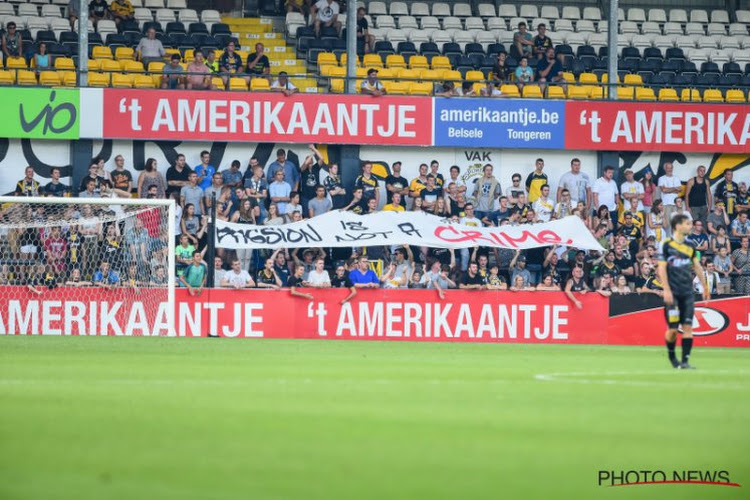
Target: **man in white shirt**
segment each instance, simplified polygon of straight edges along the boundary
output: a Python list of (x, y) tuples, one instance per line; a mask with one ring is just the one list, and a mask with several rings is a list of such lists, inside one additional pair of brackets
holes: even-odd
[(320, 31), (321, 25), (327, 27), (333, 26), (337, 31), (338, 35), (341, 36), (342, 24), (338, 19), (338, 15), (340, 11), (340, 5), (334, 0), (320, 0), (312, 6), (311, 12), (315, 20), (314, 22), (314, 26), (316, 37), (320, 37)]
[(592, 189), (593, 205), (592, 209), (597, 212), (600, 206), (604, 205), (609, 209), (611, 221), (616, 227), (617, 221), (617, 207), (619, 200), (619, 193), (617, 185), (613, 178), (615, 168), (609, 165), (604, 167), (604, 172), (603, 176), (596, 180)]
[(231, 270), (225, 273), (221, 281), (221, 286), (225, 288), (241, 289), (246, 288), (251, 288), (255, 287), (254, 281), (247, 271), (242, 269), (240, 261), (236, 259), (232, 261)]
[(270, 88), (271, 92), (279, 92), (283, 93), (287, 97), (293, 94), (298, 92), (298, 88), (288, 80), (287, 72), (281, 71), (278, 76), (278, 79), (273, 82)]
[(541, 195), (533, 204), (533, 208), (541, 222), (550, 222), (554, 208), (554, 203), (549, 197), (550, 187), (545, 183), (541, 188)]
[(664, 165), (665, 175), (660, 177), (658, 183), (658, 187), (661, 192), (661, 196), (664, 213), (665, 231), (668, 236), (671, 236), (671, 219), (676, 210), (676, 205), (675, 200), (678, 196), (682, 188), (681, 182), (677, 177), (673, 176), (673, 164), (667, 161)]
[[(466, 203), (464, 207), (465, 214), (466, 215), (459, 220), (460, 224), (472, 227), (482, 227), (482, 221), (475, 216), (474, 205), (470, 203)], [(470, 256), (468, 247), (461, 250), (461, 268), (463, 272), (467, 272)]]
[(580, 200), (586, 204), (586, 213), (590, 211), (592, 198), (590, 177), (585, 173), (580, 171), (581, 167), (581, 160), (574, 157), (571, 161), (571, 170), (562, 175), (559, 182), (556, 198), (558, 202), (562, 201), (562, 193), (563, 189), (567, 189), (570, 194), (570, 203), (575, 207)]
[(645, 192), (643, 184), (634, 180), (634, 174), (632, 170), (628, 169), (624, 173), (626, 181), (622, 183), (620, 190), (621, 195), (624, 200), (624, 204), (627, 208), (631, 206), (630, 201), (634, 199), (638, 201), (638, 211), (643, 213), (644, 207), (642, 200), (645, 198)]
[(330, 277), (328, 273), (324, 268), (325, 262), (323, 258), (318, 258), (315, 263), (315, 268), (309, 272), (306, 281), (309, 287), (323, 288), (327, 288), (331, 286)]

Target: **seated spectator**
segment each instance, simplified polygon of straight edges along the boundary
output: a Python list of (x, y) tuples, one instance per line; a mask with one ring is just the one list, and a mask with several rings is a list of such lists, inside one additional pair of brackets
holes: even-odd
[(493, 68), (492, 72), (492, 76), (495, 81), (504, 82), (509, 81), (510, 71), (506, 63), (507, 57), (507, 53), (503, 52), (497, 53), (497, 60)]
[(357, 52), (367, 54), (372, 52), (374, 48), (375, 40), (374, 36), (370, 34), (368, 21), (365, 16), (365, 8), (359, 7), (357, 10)]
[(265, 54), (264, 45), (261, 43), (256, 43), (254, 53), (248, 55), (245, 71), (245, 80), (249, 85), (251, 78), (268, 77), (270, 74), (270, 62), (268, 58)]
[[(148, 70), (149, 62), (163, 62), (166, 55), (166, 52), (161, 41), (156, 38), (156, 30), (151, 26), (146, 33), (146, 37), (141, 38), (135, 50), (138, 58)], [(179, 64), (180, 60), (178, 53), (172, 56), (177, 56), (177, 64)]]
[(161, 88), (164, 89), (185, 89), (185, 83), (184, 71), (180, 63), (181, 58), (179, 54), (173, 54), (170, 59), (170, 63), (164, 66), (162, 71), (163, 73)]
[(6, 62), (9, 57), (19, 57), (23, 55), (23, 42), (21, 33), (17, 29), (16, 23), (11, 21), (7, 23), (6, 30), (1, 39), (2, 47), (2, 51), (4, 55)]
[(539, 23), (537, 26), (537, 35), (533, 37), (533, 57), (536, 59), (541, 59), (545, 56), (546, 50), (554, 47), (550, 38), (546, 36), (546, 25), (543, 23)]
[(378, 70), (374, 68), (370, 68), (367, 73), (367, 78), (362, 81), (361, 86), (361, 93), (367, 95), (376, 96), (381, 96), (386, 94), (386, 91), (382, 83), (377, 79)]
[(109, 6), (106, 0), (92, 0), (89, 4), (89, 18), (93, 23), (95, 30), (98, 26), (98, 22), (104, 19), (108, 19), (109, 15)]
[(243, 66), (243, 62), (241, 56), (235, 52), (235, 41), (229, 41), (223, 54), (219, 59), (219, 67), (221, 72), (223, 73), (222, 78), (226, 86), (230, 76), (242, 76), (241, 73)]
[(297, 12), (303, 14), (306, 18), (309, 13), (310, 1), (308, 0), (285, 0), (285, 3), (284, 3), (287, 13), (293, 12)]
[(202, 259), (202, 253), (194, 250), (191, 264), (186, 268), (179, 278), (180, 285), (187, 288), (190, 295), (193, 296), (200, 296), (205, 287), (208, 273), (207, 268)]
[(616, 295), (626, 295), (632, 292), (628, 284), (627, 279), (624, 275), (617, 276), (617, 278), (615, 283), (612, 288), (612, 293)]
[(533, 55), (534, 44), (532, 35), (527, 30), (527, 24), (524, 22), (518, 22), (518, 30), (514, 35), (514, 45), (519, 57), (527, 56), (528, 57)]
[(47, 44), (44, 42), (39, 42), (37, 50), (33, 57), (34, 67), (37, 74), (42, 71), (51, 69), (51, 61), (49, 53), (47, 51)]
[(62, 183), (60, 182), (61, 172), (58, 167), (53, 167), (51, 170), (51, 182), (44, 186), (43, 193), (45, 196), (52, 197), (70, 197), (70, 188)]
[(214, 49), (210, 49), (206, 52), (206, 56), (205, 65), (209, 70), (212, 75), (218, 75), (220, 71), (219, 62), (216, 57), (216, 53)]
[(314, 28), (316, 37), (320, 36), (321, 27), (334, 27), (337, 31), (339, 37), (341, 36), (342, 24), (338, 19), (338, 15), (340, 11), (340, 7), (337, 1), (333, 0), (319, 0), (311, 7), (311, 15), (314, 20)]
[(560, 83), (564, 83), (563, 74), (563, 67), (556, 55), (554, 48), (547, 48), (546, 55), (543, 59), (540, 59), (536, 67), (536, 79), (538, 82), (542, 92), (544, 92), (548, 84)]
[(25, 170), (25, 177), (17, 182), (14, 194), (16, 196), (40, 196), (40, 183), (34, 180), (34, 168), (28, 165)]
[(536, 286), (536, 291), (560, 291), (560, 286), (554, 283), (553, 276), (549, 274), (545, 274), (542, 279), (541, 283)]
[(202, 249), (206, 242), (206, 236), (207, 224), (205, 218), (196, 214), (195, 211), (195, 207), (191, 202), (185, 205), (180, 223), (181, 234), (187, 236), (191, 244), (197, 249)]
[[(710, 291), (711, 295), (715, 295), (719, 293), (718, 285), (720, 280), (719, 273), (716, 272), (716, 268), (714, 262), (707, 262), (704, 269), (704, 274), (707, 286)], [(701, 280), (696, 275), (693, 280), (693, 287), (695, 292), (699, 294), (703, 294), (703, 285)]]
[(442, 84), (441, 91), (435, 93), (435, 96), (446, 97), (452, 97), (462, 95), (456, 90), (454, 82), (450, 81), (446, 81)]
[(358, 260), (357, 267), (349, 272), (349, 278), (355, 288), (379, 288), (379, 279), (373, 270), (369, 269), (369, 261), (367, 257), (361, 256)]
[(515, 69), (515, 74), (517, 85), (521, 92), (525, 84), (534, 82), (534, 71), (528, 64), (528, 57), (525, 56), (520, 59), (519, 66)]
[(143, 170), (138, 178), (137, 186), (138, 198), (147, 198), (150, 191), (155, 191), (155, 197), (161, 199), (166, 196), (167, 182), (162, 174), (157, 170), (157, 161), (152, 158), (147, 159)]
[(131, 172), (124, 167), (125, 161), (123, 156), (118, 154), (114, 159), (115, 169), (110, 172), (109, 177), (113, 188), (129, 194), (132, 192), (132, 180), (133, 180)]
[(741, 212), (734, 221), (730, 225), (731, 236), (735, 238), (740, 238), (744, 236), (750, 235), (750, 220), (748, 220), (748, 212)]
[(188, 90), (216, 90), (216, 88), (211, 82), (211, 77), (209, 68), (205, 64), (202, 51), (198, 50), (194, 54), (195, 60), (187, 67), (186, 88)]
[(134, 19), (134, 8), (130, 1), (131, 0), (113, 0), (110, 6), (110, 15), (118, 27), (123, 21), (129, 21)]
[(233, 259), (231, 266), (231, 270), (223, 274), (223, 278), (221, 280), (221, 286), (225, 288), (241, 289), (244, 288), (251, 288), (255, 287), (255, 283), (247, 271), (243, 269), (239, 259)]
[(281, 71), (279, 74), (277, 79), (272, 83), (270, 88), (272, 92), (279, 92), (283, 93), (287, 97), (298, 92), (298, 88), (290, 81), (285, 71)]

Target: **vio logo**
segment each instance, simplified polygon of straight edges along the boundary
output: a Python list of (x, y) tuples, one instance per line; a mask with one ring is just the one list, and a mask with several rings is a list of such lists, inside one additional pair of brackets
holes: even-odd
[(70, 103), (60, 103), (55, 106), (54, 101), (57, 93), (54, 90), (49, 93), (49, 102), (32, 120), (27, 120), (23, 102), (19, 106), (19, 113), (21, 125), (24, 132), (28, 133), (38, 128), (39, 124), (43, 123), (42, 135), (47, 135), (48, 131), (54, 134), (60, 134), (66, 132), (75, 124), (77, 116), (77, 111), (74, 104)]
[(696, 306), (694, 311), (693, 328), (693, 334), (696, 336), (705, 336), (717, 334), (725, 329), (729, 326), (729, 318), (723, 313), (715, 309), (706, 307)]

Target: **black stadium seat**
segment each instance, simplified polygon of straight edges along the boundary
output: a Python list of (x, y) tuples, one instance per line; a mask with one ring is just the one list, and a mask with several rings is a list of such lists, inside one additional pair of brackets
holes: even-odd
[(231, 34), (231, 31), (228, 25), (223, 23), (214, 23), (211, 27), (210, 33), (213, 35), (220, 34)]
[(165, 28), (167, 33), (170, 34), (179, 33), (183, 33), (183, 34), (187, 33), (185, 26), (182, 22), (168, 22)]
[(198, 34), (196, 33), (208, 34), (207, 26), (203, 23), (190, 23), (188, 29), (188, 33), (191, 34)]
[(37, 32), (36, 43), (44, 42), (48, 44), (52, 43), (56, 43), (57, 41), (54, 31), (45, 30), (41, 30)]
[(722, 72), (726, 75), (731, 75), (735, 74), (739, 75), (743, 74), (741, 68), (738, 63), (734, 62), (728, 62), (723, 64)]
[(718, 75), (720, 72), (718, 64), (714, 62), (705, 62), (701, 64), (700, 72), (704, 74), (714, 74)]
[(489, 44), (487, 50), (487, 54), (496, 56), (499, 53), (507, 53), (507, 51), (505, 47), (502, 43), (492, 43), (494, 44)]
[(474, 54), (480, 54), (483, 56), (485, 53), (483, 47), (480, 43), (468, 43), (465, 47), (464, 51), (467, 55)]
[(660, 49), (656, 47), (646, 47), (643, 52), (643, 57), (646, 59), (653, 59), (662, 60), (663, 58), (662, 53)]
[(678, 47), (672, 47), (667, 49), (665, 54), (665, 58), (669, 60), (687, 60), (682, 49)]

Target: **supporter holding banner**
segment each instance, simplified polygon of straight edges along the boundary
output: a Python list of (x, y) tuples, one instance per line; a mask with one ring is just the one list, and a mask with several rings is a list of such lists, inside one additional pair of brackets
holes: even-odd
[(303, 221), (275, 226), (256, 226), (217, 221), (217, 247), (229, 249), (256, 248), (349, 247), (363, 245), (401, 245), (405, 244), (438, 248), (469, 248), (477, 245), (499, 248), (524, 249), (558, 245), (570, 246), (582, 249), (602, 251), (600, 246), (579, 217), (567, 217), (553, 222), (519, 226), (489, 227), (472, 227), (454, 223), (441, 217), (419, 212), (381, 212), (363, 216), (343, 211), (334, 211)]

